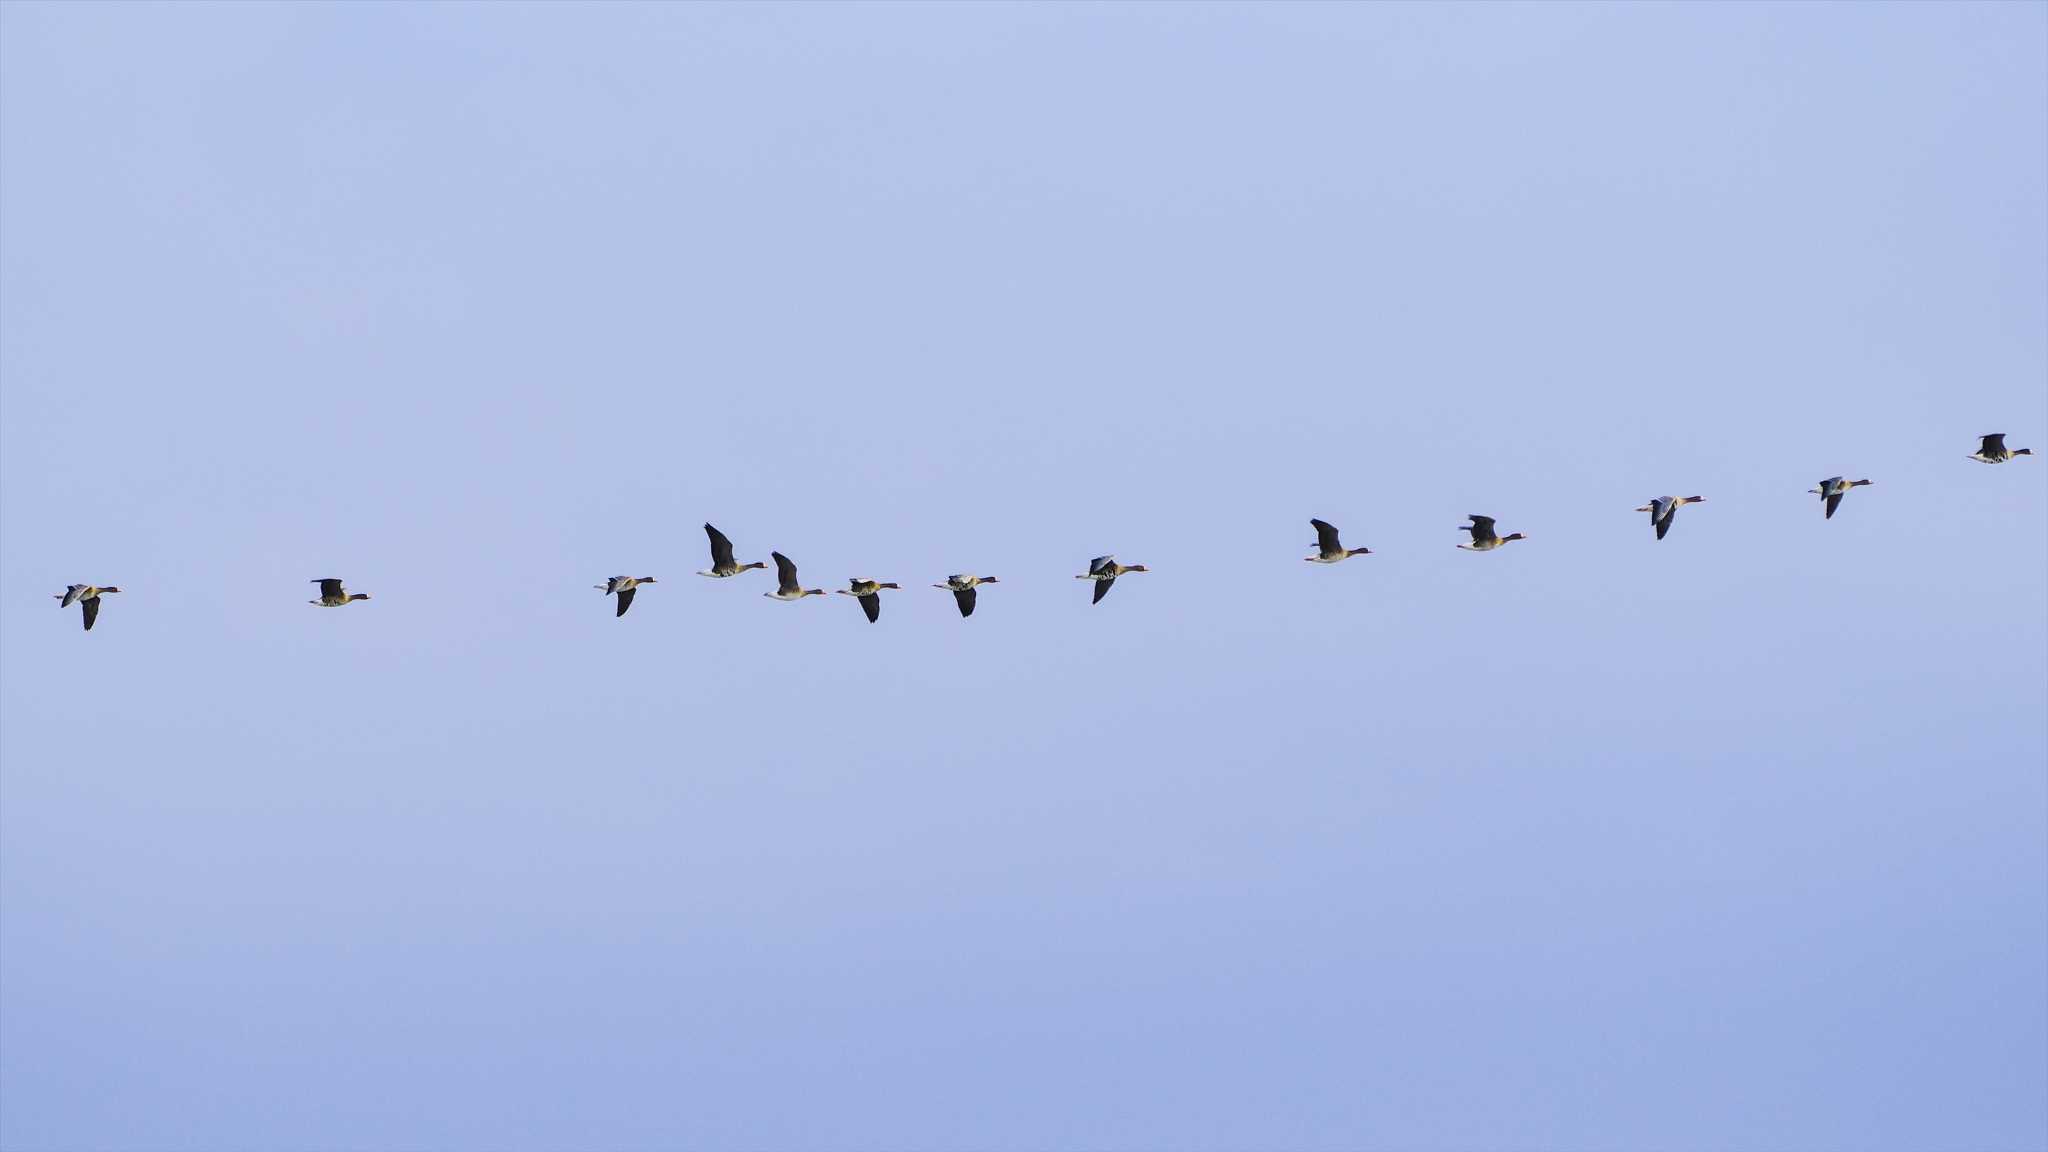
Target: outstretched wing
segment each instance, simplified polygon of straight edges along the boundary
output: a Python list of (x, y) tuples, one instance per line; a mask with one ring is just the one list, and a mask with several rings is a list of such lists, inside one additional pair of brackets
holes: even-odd
[(971, 616), (974, 610), (976, 601), (976, 589), (971, 587), (954, 591), (955, 598), (962, 618)]
[(83, 625), (85, 630), (91, 630), (97, 618), (100, 602), (98, 597), (82, 600), (83, 618)]
[(637, 588), (630, 587), (617, 591), (617, 604), (614, 618), (624, 615), (630, 606), (637, 592)]
[(1332, 525), (1319, 519), (1311, 519), (1311, 523), (1317, 534), (1317, 545), (1320, 552), (1327, 555), (1343, 551), (1338, 529)]
[(880, 602), (878, 593), (870, 592), (858, 597), (859, 602), (869, 621), (873, 623), (878, 621), (880, 610)]
[(2005, 433), (1983, 435), (1981, 439), (1980, 454), (1996, 457), (2003, 454)]
[(1824, 504), (1825, 510), (1824, 519), (1831, 519), (1843, 497), (1843, 490), (1837, 487), (1828, 491), (1824, 498)]
[(1665, 518), (1655, 521), (1655, 535), (1657, 540), (1663, 540), (1671, 525), (1674, 517), (1668, 513)]
[(1480, 543), (1495, 538), (1495, 519), (1487, 516), (1473, 515), (1467, 517), (1473, 522), (1467, 527), (1475, 543)]
[(1091, 604), (1100, 602), (1108, 593), (1115, 582), (1115, 577), (1099, 580), (1095, 582), (1094, 594)]
[(1089, 568), (1089, 574), (1102, 572), (1110, 565), (1114, 563), (1115, 558), (1113, 554), (1097, 557), (1090, 561)]
[(320, 594), (323, 599), (343, 596), (343, 583), (341, 579), (333, 578), (324, 578), (314, 581), (320, 585)]
[(736, 566), (732, 544), (724, 534), (707, 522), (704, 527), (709, 539), (714, 571), (722, 571)]
[(790, 559), (778, 552), (773, 552), (772, 557), (776, 566), (778, 581), (778, 591), (786, 594), (800, 591), (796, 566)]

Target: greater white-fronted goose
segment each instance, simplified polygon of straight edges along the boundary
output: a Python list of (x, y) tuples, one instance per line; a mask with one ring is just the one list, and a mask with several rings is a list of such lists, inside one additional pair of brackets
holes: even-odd
[(849, 588), (838, 592), (857, 598), (870, 623), (878, 622), (880, 611), (879, 589), (900, 589), (900, 584), (892, 582), (880, 582), (864, 579), (855, 578), (849, 580)]
[(1854, 487), (1871, 485), (1872, 481), (1864, 479), (1850, 481), (1839, 476), (1822, 480), (1815, 489), (1808, 490), (1810, 494), (1820, 495), (1824, 508), (1824, 519), (1831, 519), (1846, 493)]
[(330, 607), (344, 606), (354, 601), (371, 599), (369, 594), (345, 592), (341, 578), (321, 578), (310, 581), (320, 586), (319, 597), (308, 602), (315, 605)]
[(746, 570), (767, 568), (766, 562), (755, 562), (740, 564), (735, 561), (732, 543), (723, 533), (707, 522), (703, 527), (709, 539), (713, 566), (707, 570), (700, 570), (697, 574), (708, 577), (723, 578), (735, 576)]
[(74, 603), (81, 604), (84, 630), (90, 631), (93, 627), (99, 611), (101, 597), (106, 594), (118, 593), (122, 590), (114, 586), (94, 586), (82, 584), (68, 585), (65, 592), (54, 596), (60, 600), (60, 608), (67, 608)]
[(1368, 548), (1346, 549), (1341, 543), (1338, 529), (1327, 522), (1312, 518), (1310, 522), (1317, 534), (1317, 555), (1303, 558), (1309, 562), (1333, 564), (1352, 556), (1371, 554)]
[(2033, 455), (2032, 449), (2008, 449), (2004, 443), (2004, 433), (1982, 435), (1979, 450), (1968, 458), (1984, 463), (1995, 464), (2007, 462), (2018, 456)]
[(1648, 512), (1658, 540), (1663, 539), (1675, 518), (1677, 509), (1688, 504), (1703, 502), (1704, 498), (1700, 496), (1680, 497), (1665, 496), (1654, 499), (1649, 503), (1634, 510), (1641, 512)]
[(948, 576), (944, 583), (932, 585), (934, 587), (952, 591), (962, 618), (971, 616), (976, 606), (976, 588), (980, 585), (998, 583), (998, 579), (994, 577), (981, 577), (970, 574), (954, 574)]
[(762, 594), (768, 597), (786, 601), (799, 600), (808, 596), (820, 596), (826, 593), (821, 589), (804, 589), (799, 585), (796, 564), (780, 552), (772, 552), (772, 558), (777, 568), (778, 586), (775, 591)]
[(639, 586), (658, 582), (654, 577), (637, 578), (625, 576), (616, 576), (609, 579), (606, 583), (595, 586), (609, 595), (616, 595), (617, 599), (615, 614), (615, 618), (624, 616), (633, 601)]
[(1117, 563), (1113, 555), (1105, 555), (1091, 560), (1087, 573), (1079, 574), (1076, 578), (1095, 581), (1092, 603), (1099, 603), (1108, 593), (1117, 578), (1123, 574), (1148, 572), (1144, 565), (1124, 565)]
[(1493, 550), (1509, 542), (1526, 539), (1526, 534), (1519, 532), (1501, 538), (1495, 531), (1495, 518), (1473, 514), (1468, 516), (1471, 524), (1459, 526), (1459, 530), (1469, 532), (1471, 536), (1471, 543), (1456, 545), (1461, 549), (1477, 551)]

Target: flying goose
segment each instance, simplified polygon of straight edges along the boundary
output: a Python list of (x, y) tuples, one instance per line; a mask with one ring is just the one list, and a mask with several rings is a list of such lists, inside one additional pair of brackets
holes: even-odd
[(1987, 464), (1995, 464), (2007, 462), (2018, 456), (2033, 455), (2032, 449), (2008, 449), (2004, 443), (2004, 433), (1982, 435), (1980, 449), (1968, 458)]
[(825, 595), (824, 589), (804, 589), (799, 586), (795, 563), (778, 551), (771, 554), (777, 569), (778, 585), (776, 591), (762, 594), (768, 597), (786, 601), (799, 600), (808, 596)]
[(1655, 531), (1656, 538), (1662, 540), (1674, 521), (1676, 511), (1681, 507), (1688, 504), (1703, 502), (1703, 496), (1678, 497), (1664, 496), (1653, 499), (1650, 503), (1634, 510), (1641, 512), (1648, 512)]
[(767, 568), (766, 562), (755, 562), (740, 564), (735, 561), (732, 543), (723, 533), (707, 522), (704, 528), (709, 538), (713, 566), (707, 570), (700, 570), (697, 574), (708, 577), (722, 578), (735, 576), (746, 570)]
[(616, 576), (609, 579), (606, 583), (594, 586), (600, 589), (608, 595), (617, 595), (615, 618), (623, 616), (631, 605), (639, 586), (657, 582), (656, 578), (648, 577), (636, 578), (625, 576)]
[(1123, 574), (1149, 571), (1144, 565), (1122, 565), (1116, 562), (1113, 555), (1105, 555), (1091, 560), (1087, 574), (1078, 574), (1076, 578), (1095, 581), (1092, 603), (1099, 603), (1108, 593), (1117, 578)]
[(1370, 554), (1370, 550), (1366, 548), (1346, 549), (1341, 545), (1338, 528), (1320, 519), (1311, 519), (1310, 523), (1316, 531), (1318, 539), (1315, 545), (1319, 554), (1303, 558), (1309, 562), (1333, 564), (1352, 556)]
[(878, 621), (880, 610), (879, 589), (900, 589), (900, 585), (892, 582), (878, 582), (871, 580), (855, 578), (849, 580), (849, 589), (837, 590), (840, 594), (850, 595), (857, 598), (869, 621), (873, 623)]
[(53, 596), (60, 599), (60, 608), (67, 608), (76, 602), (82, 606), (83, 624), (85, 630), (91, 630), (96, 620), (100, 605), (100, 597), (105, 594), (121, 592), (118, 587), (111, 586), (99, 587), (82, 584), (67, 585), (66, 592)]
[(1495, 518), (1473, 514), (1468, 516), (1471, 524), (1459, 526), (1459, 530), (1470, 532), (1472, 539), (1471, 543), (1456, 545), (1461, 549), (1477, 551), (1493, 550), (1508, 542), (1526, 539), (1525, 534), (1518, 532), (1505, 537), (1498, 536), (1495, 530)]
[(952, 591), (962, 617), (972, 616), (976, 603), (976, 589), (978, 585), (998, 583), (998, 579), (994, 577), (981, 577), (970, 574), (954, 574), (948, 576), (944, 583), (932, 585), (933, 587)]
[(342, 606), (357, 600), (367, 600), (371, 598), (368, 594), (358, 593), (348, 594), (343, 587), (343, 581), (338, 578), (323, 578), (308, 581), (320, 585), (320, 597), (308, 602), (312, 604), (330, 607)]
[(1808, 490), (1810, 494), (1816, 494), (1820, 496), (1824, 505), (1824, 519), (1831, 519), (1845, 494), (1853, 487), (1870, 485), (1872, 481), (1865, 479), (1846, 481), (1841, 475), (1820, 481), (1818, 488)]

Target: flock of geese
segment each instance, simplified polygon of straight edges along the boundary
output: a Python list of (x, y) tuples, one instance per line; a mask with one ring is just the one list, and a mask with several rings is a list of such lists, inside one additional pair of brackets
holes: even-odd
[[(748, 570), (767, 568), (766, 562), (737, 563), (731, 540), (713, 525), (705, 523), (712, 563), (697, 575), (713, 578), (732, 578)], [(1112, 554), (1091, 559), (1086, 571), (1075, 578), (1093, 582), (1092, 603), (1099, 603), (1122, 575), (1148, 572), (1145, 565), (1123, 565)], [(1345, 548), (1335, 526), (1318, 518), (1309, 520), (1316, 533), (1315, 554), (1304, 558), (1311, 563), (1333, 564), (1354, 556), (1371, 554), (1368, 548)], [(1489, 551), (1528, 537), (1522, 532), (1498, 535), (1493, 517), (1474, 514), (1458, 529), (1469, 534), (1470, 541), (1456, 546), (1469, 551)], [(104, 596), (120, 592), (119, 587), (73, 584), (58, 596), (60, 608), (81, 605), (84, 630), (92, 630)], [(825, 594), (825, 590), (802, 588), (795, 563), (780, 552), (771, 553), (777, 576), (777, 589), (762, 594), (775, 600), (792, 601)], [(961, 617), (973, 615), (979, 586), (999, 583), (997, 577), (963, 573), (951, 575), (932, 587), (952, 592)], [(1704, 501), (1702, 496), (1662, 496), (1634, 510), (1648, 513), (1657, 540), (1664, 539), (1681, 507)], [(898, 583), (855, 578), (836, 593), (855, 597), (870, 623), (880, 620), (880, 591), (901, 589)], [(658, 582), (654, 577), (615, 576), (595, 587), (615, 599), (615, 618), (627, 613), (640, 587)], [(1873, 481), (1835, 476), (1823, 480), (1808, 493), (1820, 496), (1825, 518), (1831, 519), (1848, 491)], [(2008, 449), (2002, 433), (1982, 435), (1979, 449), (1967, 458), (1988, 464), (2001, 464), (2032, 453), (2032, 449)], [(316, 578), (320, 594), (308, 603), (324, 607), (339, 607), (371, 598), (367, 593), (349, 593), (340, 578)]]

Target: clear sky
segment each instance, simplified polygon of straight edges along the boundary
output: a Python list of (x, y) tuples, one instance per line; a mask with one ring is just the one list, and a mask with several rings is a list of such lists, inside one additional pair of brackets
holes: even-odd
[[(2048, 8), (2041, 5), (142, 6), (5, 4), (0, 20), (0, 1147), (31, 1149), (2042, 1149), (2048, 1136), (2048, 457), (1988, 469), (1964, 458), (1987, 431), (2048, 452)], [(774, 604), (770, 576), (700, 580), (708, 518), (751, 560), (784, 550), (813, 586), (896, 579), (878, 626), (844, 598)], [(1073, 574), (1107, 551), (1151, 567), (1094, 608)], [(50, 596), (71, 581), (120, 584), (89, 636)], [(1375, 553), (1330, 569), (1303, 564), (1315, 515)], [(1000, 576), (969, 621), (930, 583), (960, 569)], [(1470, 512), (1532, 537), (1491, 555), (1453, 550)], [(1635, 506), (1662, 494), (1706, 495), (1660, 544)], [(615, 573), (661, 577), (621, 620), (592, 585)], [(1838, 473), (1874, 479), (1826, 523), (1807, 487)], [(323, 575), (375, 596), (340, 612), (306, 605)]]

